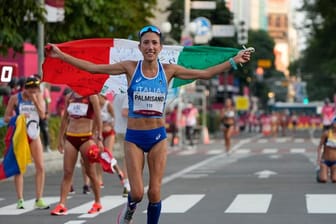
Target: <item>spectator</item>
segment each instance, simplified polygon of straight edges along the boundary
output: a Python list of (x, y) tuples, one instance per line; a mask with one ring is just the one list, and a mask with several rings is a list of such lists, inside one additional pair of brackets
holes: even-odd
[(324, 106), (322, 108), (322, 112), (321, 110), (322, 116), (323, 130), (328, 130), (330, 128), (332, 121), (335, 115), (335, 106), (332, 106), (330, 103), (330, 102), (329, 98), (326, 98), (324, 102)]
[(198, 109), (190, 102), (189, 102), (186, 108), (182, 112), (185, 117), (186, 121), (186, 130), (185, 128), (186, 134), (186, 138), (189, 142), (190, 147), (191, 146), (194, 146), (194, 141), (193, 141), (195, 130), (197, 123), (197, 119), (199, 115)]
[(178, 105), (175, 105), (173, 110), (170, 115), (170, 128), (172, 135), (171, 144), (170, 144), (172, 147), (178, 144), (179, 139), (178, 138)]
[[(50, 152), (50, 138), (48, 130), (48, 123), (49, 115), (51, 100), (49, 88), (48, 89), (47, 83), (42, 83), (41, 86), (41, 91), (43, 98), (45, 102), (45, 117), (42, 119), (40, 119), (40, 124), (39, 122), (41, 133), (41, 139), (44, 147), (44, 151), (46, 152)], [(35, 74), (34, 77), (38, 79), (41, 83), (41, 77), (37, 74)]]

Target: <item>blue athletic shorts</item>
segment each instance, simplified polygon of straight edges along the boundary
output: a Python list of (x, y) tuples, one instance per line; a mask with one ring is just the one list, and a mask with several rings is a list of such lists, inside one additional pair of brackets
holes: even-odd
[(159, 127), (159, 128), (147, 130), (141, 130), (127, 129), (126, 131), (125, 140), (129, 142), (133, 143), (143, 150), (145, 152), (149, 152), (152, 147), (157, 143), (166, 138), (167, 138), (166, 131), (165, 127)]

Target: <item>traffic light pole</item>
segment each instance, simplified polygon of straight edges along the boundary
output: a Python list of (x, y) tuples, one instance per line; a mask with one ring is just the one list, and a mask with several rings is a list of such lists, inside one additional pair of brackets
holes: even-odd
[[(37, 45), (38, 51), (38, 73), (42, 78), (42, 65), (44, 58), (44, 26), (43, 22), (39, 21), (37, 26), (38, 41)], [(40, 6), (44, 8), (44, 4), (45, 4), (44, 0), (39, 0), (39, 2)]]

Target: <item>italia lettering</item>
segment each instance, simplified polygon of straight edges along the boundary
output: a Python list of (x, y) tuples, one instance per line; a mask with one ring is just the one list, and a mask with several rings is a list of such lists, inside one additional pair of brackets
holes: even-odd
[(1, 73), (0, 81), (4, 83), (8, 83), (12, 80), (13, 72), (14, 70), (12, 66), (2, 66)]
[(154, 88), (146, 87), (138, 86), (136, 89), (136, 91), (141, 92), (150, 92), (157, 93), (161, 93), (160, 88)]

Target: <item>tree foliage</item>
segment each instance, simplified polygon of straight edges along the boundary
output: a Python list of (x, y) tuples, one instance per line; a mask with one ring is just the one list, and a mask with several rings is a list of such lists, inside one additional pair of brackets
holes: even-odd
[(32, 33), (32, 29), (37, 30), (36, 26), (31, 26), (32, 24), (36, 24), (36, 21), (44, 22), (45, 21), (44, 17), (45, 9), (38, 4), (38, 1), (34, 0), (17, 1), (7, 0), (1, 0), (0, 3), (0, 54), (6, 55), (8, 53), (8, 49), (11, 48), (18, 52), (22, 52), (23, 48), (23, 42), (30, 38), (26, 34)]
[[(334, 34), (336, 26), (336, 20), (335, 13), (336, 15), (335, 1), (318, 0), (314, 1), (304, 0), (300, 9), (300, 11), (306, 12), (305, 24), (303, 24), (302, 29), (309, 30), (307, 43), (307, 47), (303, 52), (302, 58), (292, 64), (291, 68), (297, 68), (297, 66), (302, 73), (303, 78), (308, 84), (308, 95), (311, 100), (321, 100), (327, 97), (332, 97), (335, 92), (336, 78), (336, 43), (334, 40)], [(306, 76), (309, 78), (305, 80)], [(320, 88), (316, 88), (317, 85)]]
[[(256, 50), (252, 57), (251, 61), (242, 68), (235, 72), (235, 77), (239, 78), (241, 87), (244, 86), (248, 86), (252, 88), (254, 93), (260, 98), (262, 102), (267, 103), (267, 93), (270, 88), (265, 84), (268, 82), (258, 82), (255, 74), (255, 70), (257, 67), (257, 63), (259, 59), (269, 59), (272, 63), (272, 68), (265, 70), (264, 79), (273, 78), (279, 79), (284, 78), (283, 73), (280, 73), (275, 70), (274, 63), (275, 58), (274, 51), (275, 42), (266, 31), (260, 30), (249, 30), (249, 38), (247, 46), (253, 46)], [(212, 10), (196, 10), (192, 9), (190, 15), (190, 21), (191, 21), (200, 16), (208, 18), (211, 22), (211, 24), (226, 25), (233, 25), (233, 15), (226, 6), (224, 0), (216, 0), (216, 9)], [(168, 17), (169, 22), (172, 24), (173, 28), (171, 34), (175, 40), (180, 40), (184, 24), (184, 1), (176, 0), (171, 0), (171, 4), (167, 9), (170, 13)], [(238, 45), (236, 36), (232, 37), (228, 37), (222, 38), (214, 37), (209, 41), (209, 45), (213, 46), (241, 48), (243, 47)]]
[[(62, 42), (77, 39), (99, 37), (112, 37), (136, 39), (138, 29), (143, 26), (148, 24), (148, 19), (153, 17), (153, 10), (156, 6), (156, 0), (135, 0), (131, 1), (115, 0), (112, 1), (108, 0), (65, 0), (65, 18), (63, 22), (51, 23), (47, 23), (44, 16), (46, 12), (44, 8), (39, 5), (37, 0), (14, 1), (10, 0), (2, 0), (0, 4), (1, 8), (0, 13), (1, 18), (0, 23), (0, 49), (2, 54), (7, 53), (8, 49), (12, 48), (16, 51), (22, 51), (23, 42), (28, 41), (36, 45), (37, 43), (37, 22), (41, 22), (45, 24), (45, 38), (46, 42)], [(27, 15), (31, 15), (30, 19), (26, 20)]]

